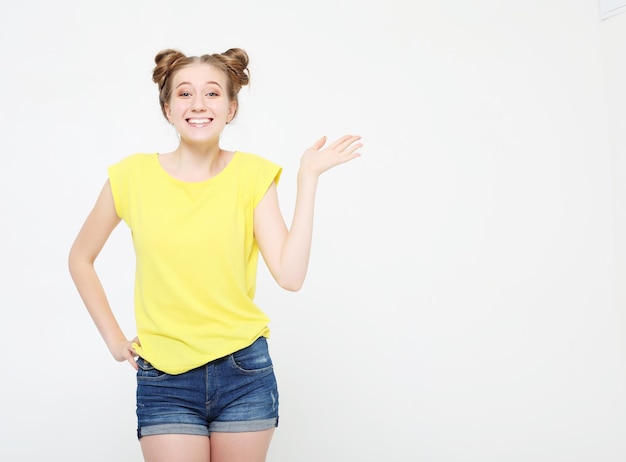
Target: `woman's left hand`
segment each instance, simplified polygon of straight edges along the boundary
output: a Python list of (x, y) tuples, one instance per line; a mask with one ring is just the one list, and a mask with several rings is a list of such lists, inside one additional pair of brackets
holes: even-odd
[(362, 137), (353, 135), (345, 135), (335, 141), (325, 148), (322, 149), (325, 144), (327, 139), (325, 136), (316, 141), (312, 146), (305, 151), (301, 158), (300, 165), (301, 172), (313, 173), (318, 176), (327, 170), (337, 165), (347, 162), (360, 156), (357, 150), (363, 146), (359, 141)]

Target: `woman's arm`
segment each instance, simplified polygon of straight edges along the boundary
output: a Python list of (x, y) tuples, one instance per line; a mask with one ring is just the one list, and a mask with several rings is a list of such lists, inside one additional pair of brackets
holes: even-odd
[(254, 215), (254, 225), (255, 237), (268, 268), (279, 285), (287, 290), (296, 291), (302, 287), (308, 267), (312, 237), (315, 199), (319, 176), (326, 170), (360, 156), (357, 150), (363, 145), (358, 142), (359, 136), (346, 135), (322, 150), (327, 138), (322, 138), (305, 151), (301, 159), (297, 183), (297, 193), (293, 218), (291, 226), (288, 230), (279, 208), (277, 191), (274, 182), (269, 188), (265, 196), (257, 206)]
[(68, 263), (71, 276), (88, 311), (108, 348), (117, 361), (127, 361), (136, 369), (135, 354), (132, 345), (132, 341), (127, 340), (114, 316), (99, 278), (96, 273), (94, 263), (101, 250), (112, 232), (120, 221), (115, 209), (110, 183), (107, 179), (95, 204), (78, 234), (70, 250)]

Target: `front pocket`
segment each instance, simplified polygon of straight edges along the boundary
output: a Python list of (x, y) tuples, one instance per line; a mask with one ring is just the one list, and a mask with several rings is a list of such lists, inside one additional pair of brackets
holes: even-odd
[(234, 353), (229, 356), (229, 360), (232, 366), (241, 372), (248, 373), (257, 373), (269, 371), (273, 370), (273, 365), (267, 346), (266, 339), (262, 337), (248, 347)]
[(140, 357), (136, 361), (139, 368), (137, 372), (137, 379), (153, 379), (162, 377), (167, 374), (157, 369), (149, 362)]

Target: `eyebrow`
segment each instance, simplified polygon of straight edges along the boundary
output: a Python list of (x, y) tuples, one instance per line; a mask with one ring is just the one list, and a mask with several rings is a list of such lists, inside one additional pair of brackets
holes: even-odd
[[(174, 88), (179, 88), (180, 86), (187, 85), (192, 85), (191, 82), (189, 82), (185, 81), (180, 83)], [(220, 84), (218, 82), (214, 81), (209, 81), (205, 82), (206, 85), (211, 84), (217, 85), (218, 87), (222, 88)]]

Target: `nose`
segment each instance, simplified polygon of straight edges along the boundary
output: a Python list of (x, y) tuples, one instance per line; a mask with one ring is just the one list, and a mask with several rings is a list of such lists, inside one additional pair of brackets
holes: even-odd
[(206, 105), (202, 95), (196, 95), (193, 100), (192, 103), (192, 110), (197, 111), (202, 111), (206, 110)]

